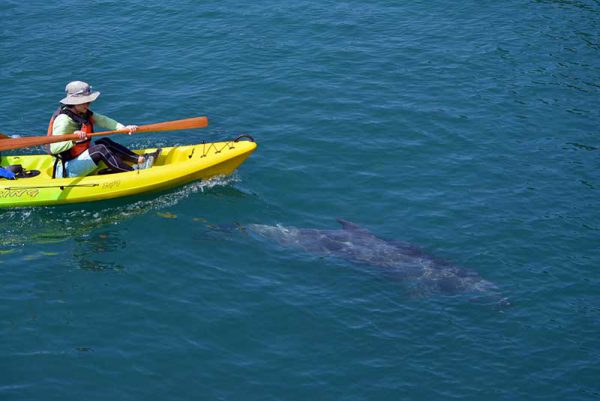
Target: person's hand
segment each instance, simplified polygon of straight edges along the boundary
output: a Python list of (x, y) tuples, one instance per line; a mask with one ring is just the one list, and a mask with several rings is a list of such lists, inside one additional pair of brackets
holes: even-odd
[(130, 131), (129, 132), (128, 134), (131, 135), (137, 131), (138, 126), (136, 125), (128, 125), (123, 128)]
[(87, 139), (87, 134), (83, 131), (78, 130), (73, 132), (73, 133), (79, 137), (78, 140), (83, 140)]

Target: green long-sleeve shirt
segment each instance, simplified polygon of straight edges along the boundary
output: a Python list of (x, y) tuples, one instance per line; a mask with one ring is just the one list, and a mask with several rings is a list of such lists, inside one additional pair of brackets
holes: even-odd
[[(79, 128), (77, 123), (66, 114), (59, 114), (54, 120), (53, 124), (52, 135), (60, 135), (71, 134)], [(100, 126), (109, 130), (124, 129), (124, 125), (108, 117), (94, 112), (93, 117), (95, 127)], [(74, 141), (66, 141), (50, 144), (50, 150), (52, 154), (57, 154), (71, 149), (74, 145)]]

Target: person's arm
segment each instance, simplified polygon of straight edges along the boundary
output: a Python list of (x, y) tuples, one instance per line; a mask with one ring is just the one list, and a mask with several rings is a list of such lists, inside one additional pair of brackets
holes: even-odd
[(115, 130), (128, 129), (132, 132), (136, 132), (137, 126), (133, 125), (128, 125), (126, 126), (108, 117), (94, 112), (93, 117), (95, 126), (98, 125), (109, 130)]
[[(71, 118), (64, 114), (59, 114), (54, 120), (53, 126), (52, 135), (59, 135), (72, 134), (77, 129), (77, 125)], [(52, 154), (58, 154), (71, 149), (74, 145), (74, 141), (64, 141), (50, 144), (50, 150)]]
[[(94, 127), (98, 126), (102, 127), (108, 130), (114, 130), (123, 129), (125, 126), (115, 120), (103, 115), (98, 113), (93, 113)], [(100, 130), (95, 129), (96, 132)]]

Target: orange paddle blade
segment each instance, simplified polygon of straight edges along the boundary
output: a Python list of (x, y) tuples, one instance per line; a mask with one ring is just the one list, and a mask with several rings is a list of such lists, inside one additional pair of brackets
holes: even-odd
[[(24, 148), (49, 144), (58, 142), (78, 140), (78, 136), (73, 133), (68, 135), (46, 136), (40, 136), (17, 138), (12, 138), (0, 139), (0, 151)], [(205, 117), (196, 117), (181, 120), (177, 120), (139, 126), (136, 133), (153, 132), (190, 129), (197, 128), (202, 128), (208, 126), (208, 119)], [(120, 130), (107, 131), (88, 134), (88, 137), (113, 135), (114, 134), (126, 134), (130, 132), (124, 128)]]

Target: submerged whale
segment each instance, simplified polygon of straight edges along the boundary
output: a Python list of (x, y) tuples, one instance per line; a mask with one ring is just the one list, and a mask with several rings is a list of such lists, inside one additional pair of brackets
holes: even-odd
[(342, 229), (328, 230), (252, 224), (245, 226), (246, 230), (261, 237), (273, 240), (282, 245), (301, 249), (312, 254), (342, 258), (356, 264), (375, 266), (383, 269), (398, 278), (410, 288), (414, 294), (444, 294), (448, 295), (467, 294), (474, 296), (469, 300), (495, 303), (505, 306), (510, 304), (508, 300), (502, 297), (498, 288), (495, 284), (483, 278), (475, 271), (458, 267), (444, 260), (429, 255), (417, 246), (401, 241), (383, 239), (374, 235), (366, 229), (345, 220), (337, 219)]

